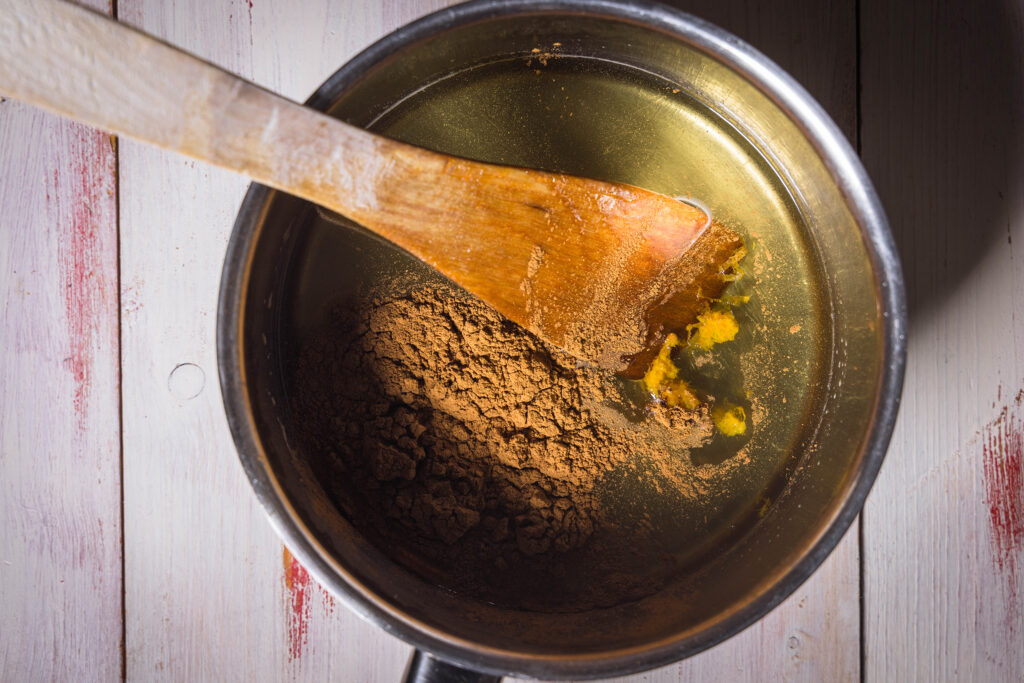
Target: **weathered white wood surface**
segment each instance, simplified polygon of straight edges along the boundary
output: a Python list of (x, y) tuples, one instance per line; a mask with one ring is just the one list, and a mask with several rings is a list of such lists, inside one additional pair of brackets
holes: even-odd
[[(115, 144), (106, 134), (73, 124), (10, 100), (0, 102), (0, 681), (109, 680), (120, 678), (122, 661), (121, 548)], [(96, 8), (109, 10), (104, 1)]]
[[(121, 586), (118, 466), (116, 205), (107, 198), (117, 158), (120, 196), (126, 676), (136, 680), (397, 680), (409, 648), (359, 620), (317, 586), (286, 553), (266, 522), (237, 462), (220, 405), (214, 350), (216, 296), (223, 250), (245, 184), (236, 177), (125, 142), (115, 156), (107, 138), (6, 101), (0, 113), (0, 680), (107, 680), (121, 676)], [(1023, 271), (1013, 249), (1024, 242), (1021, 3), (886, 2), (865, 0), (860, 5), (863, 156), (888, 210), (904, 257), (912, 303), (911, 360), (897, 437), (867, 509), (864, 524), (864, 674), (867, 680), (1015, 681), (1024, 678), (1024, 457), (1021, 453), (1024, 375)], [(385, 32), (442, 4), (428, 1), (120, 0), (118, 17), (289, 97), (302, 100), (347, 58)], [(781, 607), (739, 636), (689, 661), (629, 680), (666, 681), (856, 680), (861, 676), (857, 528), (811, 580)], [(857, 128), (855, 3), (694, 1), (679, 5), (733, 31), (772, 57), (808, 87), (852, 139)]]
[(868, 681), (1024, 681), (1024, 405), (1024, 270), (1020, 249), (1024, 242), (1024, 48), (1022, 4), (1016, 0), (984, 3), (863, 1), (863, 157), (887, 210), (903, 257), (911, 306), (909, 363), (904, 400), (893, 444), (865, 511), (865, 645)]

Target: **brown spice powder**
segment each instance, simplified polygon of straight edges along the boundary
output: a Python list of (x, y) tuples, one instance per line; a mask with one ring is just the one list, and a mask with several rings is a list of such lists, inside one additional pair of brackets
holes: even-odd
[(431, 580), (499, 602), (510, 600), (510, 591), (527, 592), (547, 609), (569, 601), (575, 607), (615, 603), (655, 591), (652, 564), (665, 576), (673, 564), (667, 555), (652, 563), (650, 553), (637, 551), (652, 536), (645, 522), (626, 530), (604, 506), (600, 484), (617, 469), (644, 467), (688, 497), (702, 496), (712, 484), (707, 469), (692, 465), (684, 453), (708, 439), (714, 429), (705, 407), (689, 412), (676, 408), (635, 409), (607, 372), (584, 366), (456, 289), (430, 285), (384, 294), (336, 311), (333, 328), (309, 340), (299, 355), (296, 402), (329, 492), (352, 522), (382, 549)]

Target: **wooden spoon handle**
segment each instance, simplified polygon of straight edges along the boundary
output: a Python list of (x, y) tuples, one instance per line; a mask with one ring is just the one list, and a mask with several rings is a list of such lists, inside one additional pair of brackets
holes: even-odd
[(68, 2), (49, 0), (0, 0), (0, 92), (93, 126), (143, 141), (248, 175), (259, 182), (304, 197), (350, 216), (374, 198), (361, 190), (367, 186), (364, 171), (374, 169), (390, 147), (406, 146), (369, 134), (294, 103), (131, 28)]
[[(630, 359), (645, 358), (671, 324), (678, 328), (691, 320), (697, 295), (687, 293), (682, 304), (663, 305), (681, 300), (676, 293), (721, 291), (720, 259), (691, 256), (712, 251), (695, 247), (707, 228), (707, 216), (699, 210), (656, 193), (626, 185), (453, 158), (368, 133), (287, 100), (135, 30), (61, 0), (0, 0), (0, 92), (98, 127), (248, 175), (252, 179), (331, 209), (401, 246), (523, 326), (579, 357), (616, 371), (638, 372)], [(734, 251), (739, 239), (729, 232), (719, 242)]]

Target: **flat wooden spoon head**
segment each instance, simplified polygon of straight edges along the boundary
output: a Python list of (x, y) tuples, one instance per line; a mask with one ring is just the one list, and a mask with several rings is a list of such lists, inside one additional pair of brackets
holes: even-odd
[(719, 270), (740, 245), (739, 238), (690, 205), (636, 187), (537, 171), (504, 167), (450, 157), (368, 133), (280, 97), (146, 35), (77, 6), (56, 0), (0, 0), (0, 92), (99, 127), (243, 173), (256, 181), (315, 202), (354, 221), (411, 252), (514, 321), (573, 354), (610, 370), (639, 377), (666, 332), (680, 330), (693, 320), (705, 298), (718, 296), (724, 284)]
[(632, 378), (641, 376), (668, 332), (685, 330), (708, 300), (718, 297), (727, 284), (721, 269), (743, 244), (740, 238), (692, 205), (633, 186), (452, 158), (416, 149), (414, 156), (403, 155), (388, 171), (389, 181), (375, 184), (378, 208), (368, 213), (349, 212), (349, 217), (413, 253), (515, 322), (578, 357)]

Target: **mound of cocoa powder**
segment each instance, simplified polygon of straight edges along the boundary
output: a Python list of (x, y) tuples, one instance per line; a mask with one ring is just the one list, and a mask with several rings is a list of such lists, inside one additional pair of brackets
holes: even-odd
[(557, 609), (559, 602), (580, 607), (631, 600), (657, 589), (650, 576), (672, 572), (668, 555), (655, 562), (634, 548), (650, 542), (650, 526), (641, 519), (628, 528), (608, 514), (602, 484), (616, 473), (644, 462), (648, 469), (674, 472), (673, 485), (681, 495), (699, 496), (707, 484), (681, 454), (709, 439), (713, 427), (706, 411), (633, 406), (614, 379), (550, 346), (454, 288), (432, 285), (377, 295), (334, 310), (330, 326), (311, 337), (300, 350), (295, 375), (294, 410), (304, 428), (303, 440), (327, 492), (352, 523), (385, 552), (427, 578), (490, 601), (507, 602), (511, 591), (533, 596), (538, 604)]

